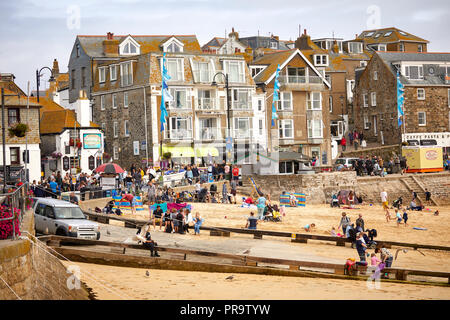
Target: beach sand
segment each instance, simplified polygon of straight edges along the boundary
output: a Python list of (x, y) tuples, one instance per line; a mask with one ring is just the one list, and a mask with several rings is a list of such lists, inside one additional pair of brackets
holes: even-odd
[(450, 288), (443, 287), (386, 283), (382, 282), (379, 289), (368, 289), (366, 281), (341, 280), (314, 278), (271, 276), (247, 274), (234, 274), (233, 281), (225, 280), (230, 274), (148, 269), (150, 276), (145, 275), (147, 269), (119, 267), (80, 263), (75, 263), (81, 268), (81, 281), (85, 282), (89, 288), (93, 288), (96, 298), (101, 300), (120, 299), (145, 300), (164, 300), (169, 299), (182, 300), (199, 299), (212, 300), (227, 299), (240, 300), (244, 299), (253, 300), (265, 299), (284, 300), (311, 299), (325, 300), (330, 299), (359, 300), (382, 299), (392, 300), (405, 299), (450, 299)]
[[(223, 280), (230, 274), (162, 270), (149, 270), (151, 277), (145, 277), (145, 269), (114, 267), (80, 263), (83, 272), (90, 273), (101, 281), (110, 284), (114, 290), (127, 299), (450, 299), (450, 288), (433, 286), (403, 284), (381, 283), (381, 288), (377, 290), (368, 290), (365, 281), (322, 279), (256, 275), (248, 274), (235, 274), (235, 278), (232, 282)], [(359, 209), (346, 209), (332, 208), (328, 205), (307, 205), (306, 207), (286, 208), (286, 215), (281, 222), (266, 222), (258, 224), (258, 229), (304, 233), (304, 224), (316, 223), (317, 228), (312, 233), (329, 235), (331, 226), (338, 226), (342, 211), (347, 212), (353, 223), (362, 214), (365, 221), (365, 227), (378, 229), (378, 239), (403, 242), (450, 246), (449, 227), (450, 207), (434, 207), (421, 212), (409, 212), (409, 219), (406, 228), (402, 223), (398, 228), (394, 219), (387, 223), (384, 212), (380, 205), (371, 205), (358, 205)], [(240, 205), (191, 203), (194, 215), (198, 211), (205, 220), (204, 226), (241, 228), (245, 226), (246, 219), (252, 209), (240, 208)], [(450, 272), (450, 253), (442, 251), (408, 249), (407, 253), (399, 252), (398, 258), (394, 262), (394, 266), (407, 268)], [(281, 241), (306, 254), (312, 254), (318, 257), (341, 259), (345, 261), (347, 257), (357, 258), (355, 249), (348, 247), (339, 247), (329, 242), (309, 241), (308, 244), (290, 243), (290, 238), (264, 237), (263, 241)], [(111, 293), (93, 280), (81, 278), (93, 289), (99, 299), (121, 299), (116, 293)], [(186, 235), (181, 237), (192, 239), (214, 241), (227, 241), (225, 237), (209, 237), (209, 232), (203, 231), (200, 236)], [(149, 219), (149, 215), (147, 210), (135, 215), (125, 214), (127, 218)], [(249, 235), (231, 234), (231, 238), (246, 241), (253, 238)], [(103, 207), (105, 200), (88, 203), (92, 207)], [(111, 220), (110, 224), (123, 225), (123, 223)], [(440, 212), (439, 216), (432, 215), (437, 208)], [(427, 228), (427, 230), (414, 230), (413, 227)], [(390, 250), (395, 255), (397, 248)]]

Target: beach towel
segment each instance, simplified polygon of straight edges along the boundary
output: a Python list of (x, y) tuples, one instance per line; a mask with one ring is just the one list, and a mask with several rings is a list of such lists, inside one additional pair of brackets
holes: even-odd
[(359, 209), (361, 208), (347, 206), (343, 206), (342, 209)]
[(414, 230), (427, 230), (427, 228), (413, 227)]
[(183, 208), (186, 208), (192, 211), (192, 206), (189, 204), (185, 203), (179, 204), (181, 203), (162, 203), (158, 204), (153, 204), (153, 205), (149, 207), (154, 211), (156, 210), (157, 206), (160, 206), (164, 214), (167, 210), (170, 210), (174, 208), (177, 210), (179, 210)]
[[(297, 206), (306, 206), (306, 195), (301, 193), (294, 193), (295, 198), (296, 196), (297, 202)], [(290, 206), (290, 194), (286, 194), (284, 195), (280, 195), (280, 205), (289, 206)]]
[(246, 208), (255, 209), (255, 210), (257, 209), (256, 205), (252, 204), (249, 204), (244, 202), (240, 207), (241, 208)]
[[(129, 201), (121, 201), (122, 197), (118, 195), (112, 197), (114, 201), (114, 205), (113, 209), (118, 209), (120, 205), (120, 210), (125, 213), (127, 213), (131, 212), (131, 205)], [(134, 200), (135, 202), (135, 208), (136, 212), (139, 211), (144, 211), (144, 208), (142, 203), (142, 199), (143, 198), (136, 196)]]

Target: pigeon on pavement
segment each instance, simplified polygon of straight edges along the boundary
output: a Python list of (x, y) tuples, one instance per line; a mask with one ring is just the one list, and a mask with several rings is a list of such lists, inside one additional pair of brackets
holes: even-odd
[(147, 278), (150, 274), (148, 270), (147, 269), (146, 273)]
[(244, 254), (249, 254), (250, 253), (250, 249), (247, 249), (247, 250), (242, 253)]
[(180, 247), (180, 245), (176, 242), (174, 242), (174, 244), (176, 247)]
[(107, 228), (106, 233), (107, 235), (111, 235), (111, 234)]
[(230, 276), (229, 276), (224, 280), (233, 280), (234, 278), (234, 276), (232, 275)]

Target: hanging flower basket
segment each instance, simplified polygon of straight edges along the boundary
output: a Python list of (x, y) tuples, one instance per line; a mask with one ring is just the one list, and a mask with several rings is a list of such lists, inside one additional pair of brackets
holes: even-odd
[(17, 137), (24, 137), (29, 130), (29, 126), (26, 124), (22, 123), (18, 123), (8, 128), (9, 134), (12, 137), (16, 136)]
[(52, 157), (55, 158), (61, 158), (62, 157), (62, 153), (60, 152), (56, 152), (56, 151), (52, 153)]
[(82, 146), (82, 143), (78, 141), (76, 144), (76, 146), (79, 150)]

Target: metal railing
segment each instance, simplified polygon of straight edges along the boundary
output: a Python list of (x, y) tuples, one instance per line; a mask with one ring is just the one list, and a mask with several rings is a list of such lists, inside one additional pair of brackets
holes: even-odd
[(218, 109), (217, 107), (215, 98), (198, 98), (196, 101), (196, 109), (199, 110), (214, 110)]
[(168, 130), (165, 130), (166, 133), (165, 136), (166, 139), (175, 140), (187, 140), (192, 139), (192, 130), (180, 129), (172, 129)]
[[(12, 227), (12, 234), (13, 240), (17, 239), (16, 232), (16, 225), (19, 224), (19, 233), (20, 231), (20, 226), (22, 222), (27, 206), (31, 205), (31, 200), (28, 194), (28, 183), (24, 183), (12, 192), (4, 194), (0, 194), (0, 199), (1, 209), (2, 213), (10, 213), (11, 216), (6, 218), (0, 218), (0, 225), (8, 224), (8, 221), (11, 221)], [(6, 236), (9, 238), (10, 234)]]
[(175, 100), (168, 103), (168, 109), (171, 110), (190, 110), (192, 109), (192, 105), (190, 97), (188, 97), (184, 100), (185, 99), (177, 101), (175, 98)]
[(287, 84), (306, 84), (310, 83), (315, 84), (319, 84), (323, 81), (320, 77), (316, 76), (287, 76), (283, 75), (279, 77), (280, 81), (280, 83)]
[(216, 127), (205, 127), (199, 129), (199, 140), (212, 140), (221, 139), (220, 130)]

